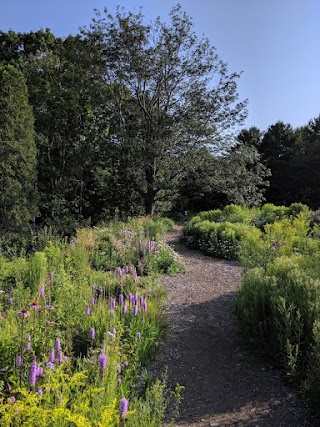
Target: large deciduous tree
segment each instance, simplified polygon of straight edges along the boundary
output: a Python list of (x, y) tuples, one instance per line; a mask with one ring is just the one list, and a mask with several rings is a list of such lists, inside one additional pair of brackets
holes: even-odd
[(132, 191), (140, 195), (147, 214), (153, 214), (157, 205), (164, 201), (169, 201), (177, 192), (177, 186), (192, 164), (194, 151), (206, 146), (216, 150), (221, 150), (229, 139), (226, 134), (236, 125), (242, 122), (246, 115), (246, 101), (239, 103), (236, 83), (239, 73), (229, 73), (226, 65), (219, 57), (207, 39), (196, 37), (191, 19), (177, 6), (171, 11), (169, 24), (158, 20), (149, 25), (145, 23), (142, 13), (123, 13), (119, 8), (114, 17), (105, 11), (105, 15), (97, 14), (89, 29), (83, 31), (83, 35), (99, 48), (100, 56), (97, 66), (106, 83), (113, 90), (113, 97), (109, 105), (111, 118), (109, 139), (123, 151), (130, 154), (126, 167), (130, 180)]
[(0, 65), (0, 188), (0, 234), (8, 232), (20, 232), (28, 228), (36, 210), (36, 202), (34, 186), (36, 177), (36, 149), (34, 137), (34, 120), (31, 106), (29, 105), (27, 88), (24, 77), (20, 71), (11, 65)]

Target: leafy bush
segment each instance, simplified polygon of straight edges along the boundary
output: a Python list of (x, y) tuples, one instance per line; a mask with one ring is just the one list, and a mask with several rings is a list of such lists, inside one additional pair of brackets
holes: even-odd
[(239, 258), (239, 252), (241, 247), (242, 241), (248, 240), (249, 241), (259, 239), (261, 232), (257, 229), (249, 225), (240, 223), (231, 223), (227, 222), (223, 223), (217, 223), (206, 220), (206, 221), (199, 222), (188, 224), (184, 231), (183, 239), (186, 245), (193, 248), (201, 249), (204, 253), (209, 254), (218, 258), (231, 259), (235, 260)]

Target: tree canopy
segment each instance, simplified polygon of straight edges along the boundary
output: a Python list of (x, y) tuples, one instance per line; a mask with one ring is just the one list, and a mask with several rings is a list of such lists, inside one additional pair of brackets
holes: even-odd
[(227, 135), (234, 126), (241, 123), (246, 115), (246, 101), (239, 102), (236, 81), (240, 75), (236, 73), (229, 73), (226, 65), (218, 56), (215, 50), (205, 38), (199, 39), (193, 29), (192, 20), (182, 11), (179, 5), (171, 10), (169, 24), (162, 22), (158, 19), (152, 24), (145, 24), (143, 14), (123, 13), (119, 8), (115, 16), (109, 15), (106, 9), (103, 15), (98, 13), (89, 30), (84, 31), (84, 37), (97, 44), (99, 51), (99, 61), (100, 71), (105, 81), (112, 89), (110, 139), (127, 151), (129, 145), (134, 154), (134, 167), (137, 171), (132, 177), (135, 189), (143, 199), (146, 213), (153, 214), (157, 203), (162, 200), (170, 200), (177, 190), (177, 185), (190, 167), (195, 149), (204, 146), (210, 146), (212, 150), (220, 150), (230, 142)]
[(23, 74), (13, 66), (0, 64), (0, 178), (0, 235), (9, 232), (19, 232), (26, 229), (36, 213), (35, 199), (36, 159), (36, 151), (34, 129), (34, 120), (31, 106), (29, 105), (27, 88)]

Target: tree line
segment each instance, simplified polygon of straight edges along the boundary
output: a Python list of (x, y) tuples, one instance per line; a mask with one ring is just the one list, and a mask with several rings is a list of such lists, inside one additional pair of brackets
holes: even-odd
[[(264, 134), (255, 128), (238, 132), (246, 117), (247, 100), (241, 101), (237, 92), (237, 83), (240, 73), (231, 73), (208, 40), (195, 34), (192, 20), (177, 5), (171, 11), (168, 23), (157, 20), (147, 25), (142, 12), (136, 14), (118, 9), (113, 16), (106, 10), (102, 13), (97, 12), (89, 27), (81, 29), (78, 34), (62, 38), (56, 36), (48, 29), (28, 33), (0, 32), (0, 234), (19, 233), (47, 225), (64, 234), (69, 234), (80, 224), (92, 224), (112, 218), (116, 213), (121, 217), (162, 212), (192, 210), (215, 207), (232, 202), (251, 205), (259, 203), (265, 198), (276, 203), (288, 202), (297, 197), (294, 192), (298, 187), (291, 181), (297, 162), (301, 161), (301, 172), (312, 176), (311, 167), (316, 168), (317, 142), (311, 124), (303, 130), (295, 131), (288, 125), (277, 124)], [(299, 186), (299, 200), (312, 205), (317, 200), (317, 190), (311, 177)]]

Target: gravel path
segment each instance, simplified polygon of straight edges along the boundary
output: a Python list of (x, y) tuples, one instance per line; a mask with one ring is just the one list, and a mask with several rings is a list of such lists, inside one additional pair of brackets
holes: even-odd
[(168, 293), (167, 311), (171, 326), (167, 339), (161, 346), (157, 362), (158, 368), (168, 367), (169, 381), (171, 385), (178, 384), (185, 386), (179, 420), (176, 425), (182, 427), (243, 426), (276, 426), (297, 427), (318, 425), (309, 413), (308, 408), (284, 382), (280, 373), (252, 353), (237, 330), (235, 317), (232, 312), (232, 305), (235, 300), (236, 292), (241, 280), (242, 271), (237, 263), (222, 261), (207, 257), (196, 251), (189, 250), (177, 242), (182, 227), (177, 227), (166, 239), (180, 255), (186, 267), (186, 273), (174, 277), (164, 276), (161, 281)]

